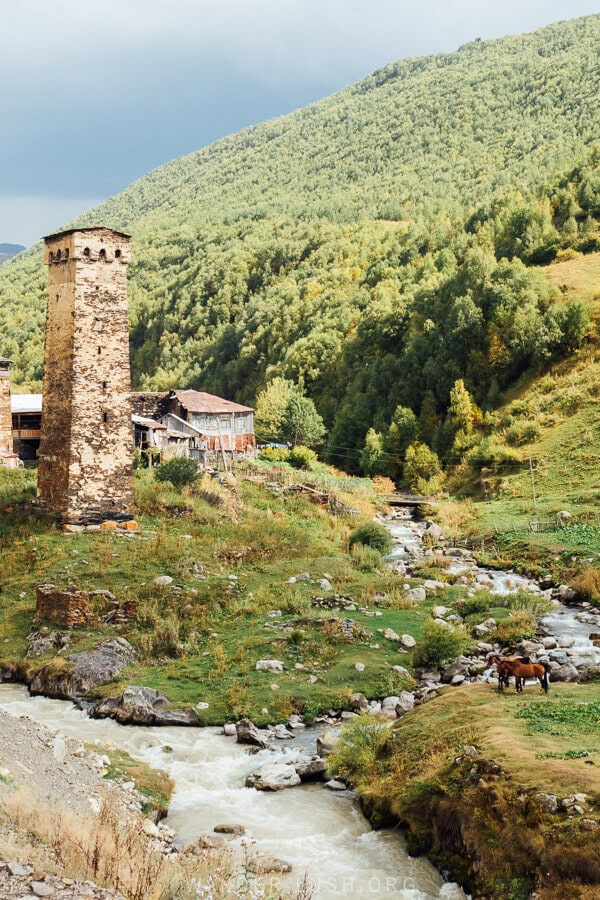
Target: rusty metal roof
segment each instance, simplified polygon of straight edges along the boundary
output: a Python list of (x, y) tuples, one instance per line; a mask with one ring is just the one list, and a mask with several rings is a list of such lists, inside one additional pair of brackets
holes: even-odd
[(166, 426), (160, 422), (156, 420), (145, 417), (139, 416), (134, 414), (132, 417), (133, 424), (137, 424), (152, 430), (166, 430)]
[(188, 411), (194, 413), (217, 414), (245, 413), (254, 411), (253, 408), (236, 403), (205, 392), (201, 392), (193, 390), (174, 390), (171, 396), (175, 396), (184, 408)]

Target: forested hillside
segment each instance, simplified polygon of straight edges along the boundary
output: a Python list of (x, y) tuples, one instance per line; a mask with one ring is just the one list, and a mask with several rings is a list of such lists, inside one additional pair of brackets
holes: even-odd
[[(534, 34), (466, 45), (455, 53), (395, 62), (330, 98), (285, 117), (251, 128), (156, 170), (80, 220), (80, 224), (105, 224), (132, 232), (134, 261), (130, 269), (133, 374), (137, 388), (198, 387), (249, 403), (278, 374), (299, 384), (314, 400), (328, 427), (327, 456), (350, 469), (401, 475), (406, 447), (420, 439), (447, 461), (474, 450), (474, 433), (506, 389), (530, 367), (540, 367), (579, 348), (586, 335), (586, 312), (576, 299), (566, 298), (536, 267), (553, 259), (600, 248), (600, 149), (593, 144), (600, 134), (600, 15), (551, 26)], [(45, 277), (38, 249), (2, 267), (0, 274), (0, 352), (15, 360), (15, 381), (30, 388), (41, 378)]]

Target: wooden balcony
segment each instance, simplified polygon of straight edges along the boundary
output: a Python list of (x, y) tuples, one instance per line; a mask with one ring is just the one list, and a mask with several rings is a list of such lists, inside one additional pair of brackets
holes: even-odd
[(16, 440), (24, 439), (25, 440), (40, 440), (40, 429), (13, 429), (13, 439)]

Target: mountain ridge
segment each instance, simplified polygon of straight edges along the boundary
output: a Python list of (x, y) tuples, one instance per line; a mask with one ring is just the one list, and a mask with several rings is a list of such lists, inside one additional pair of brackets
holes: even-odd
[[(594, 141), (600, 132), (600, 59), (600, 15), (555, 24), (527, 35), (470, 43), (455, 52), (394, 62), (316, 104), (235, 134), (156, 169), (70, 225), (103, 224), (132, 232), (134, 260), (130, 268), (131, 340), (134, 384), (142, 388), (199, 387), (248, 403), (274, 374), (302, 382), (326, 419), (336, 442), (356, 455), (370, 426), (384, 430), (399, 403), (419, 413), (427, 389), (434, 392), (437, 414), (445, 416), (452, 382), (462, 376), (480, 404), (520, 374), (524, 366), (558, 350), (536, 348), (530, 334), (528, 358), (514, 349), (497, 355), (498, 334), (516, 327), (517, 302), (508, 324), (496, 322), (481, 283), (462, 274), (469, 250), (494, 253), (495, 278), (514, 282), (513, 290), (536, 298), (530, 321), (542, 316), (558, 295), (518, 267), (550, 259), (562, 248), (595, 249)], [(15, 380), (22, 385), (37, 385), (41, 374), (44, 277), (37, 250), (4, 267), (0, 277), (0, 350), (15, 360)], [(450, 336), (447, 323), (470, 309), (473, 336)], [(361, 420), (357, 427), (350, 423), (345, 405)], [(446, 360), (448, 373), (436, 372), (436, 360)], [(503, 257), (513, 261), (511, 271), (499, 264)], [(458, 346), (459, 340), (472, 341), (473, 350)], [(415, 370), (428, 373), (416, 383)]]

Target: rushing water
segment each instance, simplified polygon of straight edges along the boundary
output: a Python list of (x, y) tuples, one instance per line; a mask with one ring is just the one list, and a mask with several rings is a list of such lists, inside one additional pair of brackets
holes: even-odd
[(302, 746), (313, 752), (316, 732), (307, 729), (293, 742), (278, 742), (275, 751), (264, 750), (254, 755), (215, 728), (169, 728), (121, 726), (110, 720), (92, 720), (70, 703), (40, 697), (30, 698), (25, 687), (0, 684), (0, 707), (14, 715), (26, 715), (70, 737), (102, 745), (109, 741), (152, 766), (166, 771), (176, 783), (167, 822), (177, 833), (178, 843), (190, 843), (219, 823), (240, 823), (246, 828), (246, 837), (232, 841), (234, 847), (241, 847), (241, 840), (252, 841), (254, 851), (283, 859), (293, 864), (293, 873), (280, 881), (292, 891), (307, 872), (317, 900), (335, 897), (399, 898), (403, 900), (458, 900), (465, 895), (456, 885), (444, 884), (440, 875), (425, 858), (409, 858), (401, 834), (394, 830), (372, 831), (350, 792), (334, 792), (319, 784), (302, 786), (275, 793), (260, 792), (244, 786), (246, 775), (266, 762), (277, 762), (299, 753)]
[[(568, 648), (570, 656), (589, 665), (600, 665), (600, 648), (594, 645), (589, 635), (600, 632), (600, 625), (593, 621), (599, 617), (579, 606), (568, 606), (558, 603), (552, 611), (541, 618), (540, 623), (549, 635), (574, 643)], [(509, 571), (492, 569), (479, 566), (472, 559), (456, 556), (453, 563), (445, 570), (451, 574), (470, 573), (474, 578), (473, 585), (474, 589), (487, 589), (500, 595), (523, 591), (542, 593), (536, 581)], [(414, 520), (409, 511), (401, 511), (381, 520), (392, 536), (394, 544), (390, 557), (391, 561), (409, 564), (424, 553), (423, 536), (427, 526), (425, 522)]]

